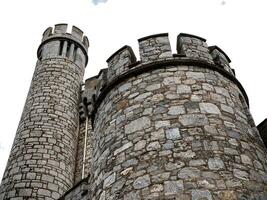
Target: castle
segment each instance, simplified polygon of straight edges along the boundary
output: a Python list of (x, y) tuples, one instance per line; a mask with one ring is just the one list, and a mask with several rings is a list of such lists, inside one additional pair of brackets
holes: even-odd
[(180, 33), (177, 38), (177, 52), (173, 55), (167, 33), (149, 36), (139, 39), (140, 61), (137, 61), (131, 46), (124, 46), (107, 59), (108, 68), (101, 70), (97, 76), (89, 78), (83, 83), (84, 71), (88, 61), (87, 51), (89, 46), (88, 40), (81, 30), (73, 25), (71, 33), (67, 33), (67, 24), (58, 24), (53, 28), (49, 28), (44, 32), (42, 41), (37, 53), (38, 59), (20, 122), (0, 188), (0, 200), (31, 200), (35, 199), (54, 200), (87, 200), (122, 199), (126, 200), (153, 199), (204, 200), (252, 200), (267, 200), (267, 120), (263, 121), (257, 128), (249, 111), (249, 102), (245, 90), (235, 76), (235, 71), (229, 66), (230, 58), (217, 46), (207, 46), (205, 39), (194, 35)]

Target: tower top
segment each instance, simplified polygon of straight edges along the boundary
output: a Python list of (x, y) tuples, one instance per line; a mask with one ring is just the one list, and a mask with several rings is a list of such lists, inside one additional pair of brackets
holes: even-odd
[[(49, 27), (45, 30), (43, 34), (42, 41), (37, 51), (37, 56), (39, 60), (40, 60), (45, 57), (61, 56), (65, 56), (69, 57), (70, 52), (64, 52), (69, 50), (71, 44), (73, 44), (73, 48), (75, 48), (71, 50), (72, 54), (78, 47), (84, 56), (84, 61), (82, 62), (86, 67), (86, 65), (88, 61), (88, 56), (87, 54), (89, 46), (89, 42), (87, 36), (84, 35), (82, 30), (75, 26), (72, 26), (71, 33), (67, 32), (68, 25), (63, 23), (59, 23), (61, 24), (56, 24), (53, 28)], [(47, 50), (44, 54), (44, 50), (43, 52), (45, 45)], [(65, 40), (67, 42), (65, 46), (66, 47), (63, 47), (64, 43)], [(73, 56), (70, 57), (75, 60)], [(47, 47), (47, 44), (51, 44), (49, 45)]]
[(81, 45), (84, 49), (87, 52), (89, 45), (89, 41), (87, 37), (88, 36), (83, 35), (83, 31), (78, 28), (79, 27), (73, 26), (72, 27), (71, 33), (67, 33), (67, 30), (68, 24), (61, 23), (55, 25), (54, 28), (50, 27), (49, 27), (45, 30), (43, 34), (42, 43), (43, 43), (49, 40), (53, 40), (61, 38), (64, 38), (68, 40), (71, 40), (79, 45)]

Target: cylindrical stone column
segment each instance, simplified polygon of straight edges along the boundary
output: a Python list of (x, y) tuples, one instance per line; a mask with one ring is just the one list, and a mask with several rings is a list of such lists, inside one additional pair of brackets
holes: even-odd
[(19, 125), (1, 185), (0, 194), (0, 199), (14, 199), (18, 200), (29, 199), (40, 199), (53, 200), (57, 199), (69, 189), (73, 186), (74, 180), (76, 150), (77, 146), (79, 116), (78, 115), (78, 107), (80, 91), (80, 86), (83, 80), (84, 70), (87, 63), (87, 50), (89, 45), (88, 40), (78, 28), (72, 27), (72, 34), (66, 33), (67, 28), (67, 24), (57, 24), (54, 29), (48, 28), (44, 33), (42, 42), (38, 50), (38, 61), (35, 70), (26, 102)]
[(107, 84), (98, 83), (105, 86), (97, 91), (95, 106), (92, 116), (94, 126), (93, 141), (93, 156), (90, 192), (92, 200), (117, 199), (133, 200), (144, 199), (154, 199), (207, 200), (220, 199), (224, 200), (251, 199), (265, 199), (267, 188), (267, 171), (266, 158), (267, 152), (264, 146), (248, 110), (248, 101), (244, 89), (235, 77), (228, 63), (228, 57), (219, 48), (215, 47), (208, 49), (204, 39), (196, 36), (185, 34), (179, 34), (176, 54), (172, 54), (166, 33), (143, 38), (139, 40), (141, 61), (134, 64), (129, 48), (122, 48), (108, 59), (109, 67)]

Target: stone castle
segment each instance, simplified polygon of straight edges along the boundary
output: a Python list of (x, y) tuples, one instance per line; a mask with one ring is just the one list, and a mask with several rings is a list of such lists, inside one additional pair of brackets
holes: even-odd
[(83, 81), (84, 71), (88, 61), (87, 51), (89, 46), (88, 40), (81, 30), (73, 25), (71, 33), (67, 33), (67, 24), (58, 24), (53, 28), (49, 28), (44, 32), (42, 41), (37, 53), (38, 59), (25, 105), (0, 188), (0, 200), (57, 200), (112, 200), (166, 199), (187, 200), (267, 200), (267, 120), (256, 126), (250, 113), (248, 98), (244, 89), (235, 76), (235, 71), (229, 66), (230, 58), (217, 46), (207, 46), (205, 39), (194, 35), (180, 33), (177, 38), (177, 52), (173, 55), (167, 33), (149, 36), (139, 39), (140, 61), (137, 60), (131, 47), (125, 45), (107, 59), (108, 68), (101, 70), (98, 75)]

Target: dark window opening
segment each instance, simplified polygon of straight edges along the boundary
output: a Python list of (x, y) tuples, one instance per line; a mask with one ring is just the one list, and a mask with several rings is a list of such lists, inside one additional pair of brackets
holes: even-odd
[(73, 59), (75, 63), (77, 55), (77, 51), (78, 47), (75, 45), (73, 55)]
[(60, 41), (59, 54), (61, 56), (63, 52), (64, 41)]
[(67, 43), (66, 56), (67, 57), (69, 58), (70, 56), (70, 52), (71, 42), (68, 41)]

